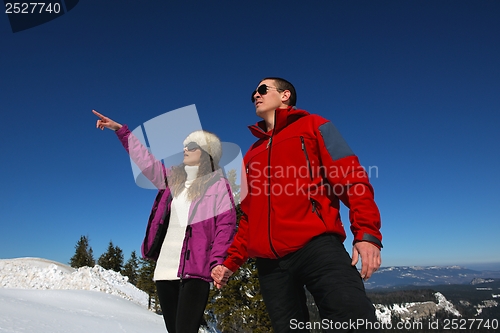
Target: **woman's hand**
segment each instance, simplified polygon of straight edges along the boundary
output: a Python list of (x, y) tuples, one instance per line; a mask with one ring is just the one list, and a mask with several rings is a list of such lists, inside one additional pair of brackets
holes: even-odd
[(212, 269), (211, 274), (213, 281), (214, 279), (214, 284), (217, 289), (220, 289), (228, 283), (229, 278), (233, 273), (233, 272), (223, 265), (217, 265)]
[(101, 119), (97, 120), (96, 127), (102, 130), (104, 130), (104, 128), (107, 128), (115, 131), (121, 128), (123, 126), (122, 125), (105, 116), (94, 110), (91, 111), (97, 116)]

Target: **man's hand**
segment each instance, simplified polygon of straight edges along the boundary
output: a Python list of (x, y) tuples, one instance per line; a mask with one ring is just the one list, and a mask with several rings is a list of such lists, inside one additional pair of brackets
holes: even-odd
[(359, 256), (361, 257), (362, 265), (361, 272), (361, 276), (365, 281), (369, 279), (375, 271), (377, 271), (381, 264), (381, 260), (380, 249), (371, 243), (366, 241), (360, 241), (355, 243), (353, 247), (352, 260), (351, 265), (355, 266), (357, 264)]
[(217, 289), (220, 289), (227, 284), (229, 278), (233, 273), (233, 272), (223, 265), (217, 265), (212, 269), (211, 273), (211, 277), (212, 277), (214, 281), (214, 285), (215, 285)]

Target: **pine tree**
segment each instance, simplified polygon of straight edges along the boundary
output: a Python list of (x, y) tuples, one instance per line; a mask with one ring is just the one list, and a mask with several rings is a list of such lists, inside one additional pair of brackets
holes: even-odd
[(152, 260), (148, 260), (141, 258), (139, 260), (139, 265), (140, 267), (138, 271), (137, 284), (136, 283), (137, 288), (141, 289), (149, 295), (149, 303), (148, 308), (160, 313), (159, 303), (156, 291), (156, 286), (153, 280), (154, 272), (156, 266), (156, 262)]
[[(215, 289), (211, 290), (206, 310), (207, 321), (217, 322), (217, 326), (222, 332), (263, 333), (271, 332), (272, 328), (270, 319), (261, 294), (255, 260), (249, 259), (232, 276), (226, 286), (219, 290)], [(242, 213), (238, 204), (236, 208), (237, 216), (237, 222), (239, 223)]]
[(128, 277), (129, 278), (129, 282), (134, 285), (137, 285), (138, 276), (139, 264), (137, 256), (135, 251), (132, 251), (131, 255), (129, 259), (125, 264), (122, 269), (121, 274)]
[(76, 268), (87, 266), (92, 268), (95, 264), (95, 261), (93, 257), (93, 252), (91, 247), (89, 247), (89, 240), (88, 236), (81, 236), (75, 247), (75, 255), (71, 258), (69, 263), (71, 267)]
[[(321, 322), (321, 318), (317, 307), (314, 298), (310, 292), (305, 287), (306, 297), (306, 304), (308, 308), (309, 312), (309, 321), (312, 322)], [(313, 327), (314, 328), (310, 329), (310, 333), (320, 333), (323, 331), (321, 328), (317, 328)]]
[(107, 251), (99, 257), (98, 261), (98, 265), (99, 265), (105, 269), (112, 270), (118, 272), (122, 271), (123, 263), (123, 251), (117, 246), (113, 245), (112, 241), (110, 241)]
[(240, 185), (237, 185), (237, 174), (235, 169), (232, 169), (227, 172), (227, 178), (231, 187), (231, 191), (232, 191), (235, 203), (238, 204), (240, 199)]
[(92, 247), (89, 247), (88, 252), (89, 261), (89, 265), (87, 266), (91, 267), (95, 266), (96, 263), (93, 255), (93, 251)]
[(230, 332), (259, 333), (270, 332), (272, 329), (271, 323), (261, 293), (254, 259), (249, 259), (238, 271), (233, 274), (228, 284), (220, 290), (215, 289), (211, 291), (211, 297), (207, 306), (207, 316), (209, 321), (216, 321), (218, 329), (225, 333)]

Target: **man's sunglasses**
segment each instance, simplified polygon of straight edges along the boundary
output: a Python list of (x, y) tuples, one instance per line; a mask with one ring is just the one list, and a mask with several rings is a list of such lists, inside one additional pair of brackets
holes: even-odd
[(269, 88), (270, 89), (275, 89), (278, 91), (283, 91), (285, 90), (274, 87), (268, 86), (266, 84), (262, 84), (252, 93), (251, 98), (252, 103), (256, 102), (255, 101), (254, 95), (257, 93), (258, 93), (261, 95), (266, 95)]
[(188, 144), (183, 147), (186, 149), (187, 149), (187, 151), (193, 152), (197, 150), (197, 149), (201, 149), (201, 148), (197, 143), (193, 142), (189, 142)]

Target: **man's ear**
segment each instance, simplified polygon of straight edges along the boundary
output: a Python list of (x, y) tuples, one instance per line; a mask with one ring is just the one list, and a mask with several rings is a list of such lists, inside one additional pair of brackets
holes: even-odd
[(290, 102), (291, 92), (289, 90), (285, 90), (284, 92), (283, 90), (283, 96), (282, 94), (281, 100), (283, 104), (287, 104), (288, 105), (289, 100)]

